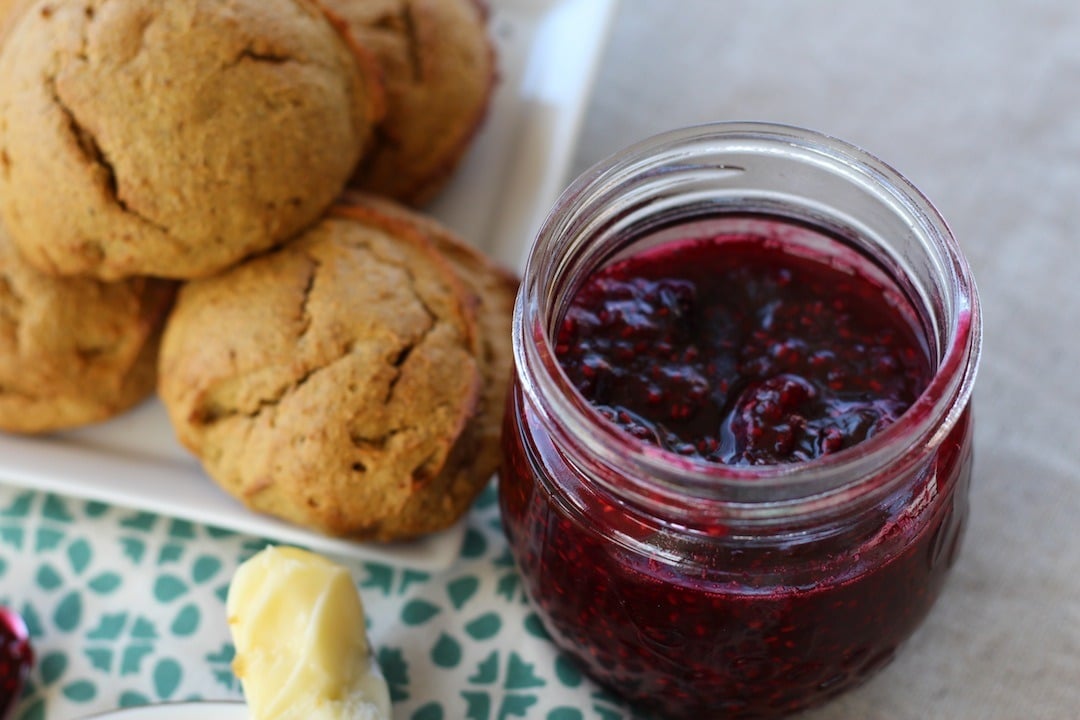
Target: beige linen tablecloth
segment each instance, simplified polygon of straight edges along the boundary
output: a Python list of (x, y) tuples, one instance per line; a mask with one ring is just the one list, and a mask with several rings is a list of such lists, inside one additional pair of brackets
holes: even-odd
[(973, 266), (984, 308), (985, 346), (976, 392), (977, 440), (971, 523), (962, 558), (931, 617), (889, 669), (852, 695), (807, 716), (813, 720), (1080, 719), (1080, 233), (1080, 4), (1063, 0), (961, 0), (884, 3), (855, 0), (622, 0), (586, 119), (576, 159), (577, 171), (641, 137), (678, 125), (718, 120), (764, 120), (803, 125), (859, 144), (899, 169), (932, 199), (950, 223)]

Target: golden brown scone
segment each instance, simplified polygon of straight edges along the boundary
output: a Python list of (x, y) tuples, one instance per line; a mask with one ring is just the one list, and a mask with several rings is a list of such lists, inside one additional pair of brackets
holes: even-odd
[(363, 158), (351, 186), (418, 206), (433, 198), (454, 172), (484, 118), (495, 83), (496, 65), (495, 51), (487, 30), (486, 8), (477, 0), (321, 0), (331, 14), (339, 16), (359, 45), (370, 50), (383, 73), (387, 94), (387, 115), (378, 129), (374, 149)]
[(90, 278), (58, 278), (40, 273), (21, 257), (0, 225), (0, 430), (21, 433), (40, 433), (85, 425), (113, 417), (150, 395), (154, 389), (158, 345), (163, 322), (174, 293), (174, 282), (137, 278), (107, 284)]
[(38, 0), (23, 13), (0, 51), (0, 212), (20, 250), (43, 271), (59, 274), (86, 274), (108, 279), (144, 274), (178, 278), (205, 276), (289, 238), (318, 219), (351, 175), (383, 106), (382, 87), (372, 66), (363, 64), (323, 11), (310, 0), (125, 0)]
[(472, 476), (468, 483), (480, 487), (494, 475), (501, 461), (501, 431), (504, 410), (513, 368), (511, 325), (519, 278), (439, 223), (426, 216), (375, 196), (349, 192), (332, 209), (333, 213), (346, 214), (363, 208), (392, 216), (415, 227), (432, 240), (438, 250), (453, 266), (458, 276), (475, 297), (477, 324), (481, 351), (478, 361), (482, 385), (479, 405), (466, 431), (472, 449), (464, 454), (463, 462), (457, 471)]
[(464, 432), (479, 403), (481, 377), (474, 302), (447, 261), (410, 225), (384, 213), (365, 211), (329, 217), (285, 247), (245, 262), (217, 276), (188, 283), (181, 292), (166, 329), (161, 351), (159, 392), (180, 440), (200, 458), (206, 471), (224, 489), (252, 508), (331, 535), (386, 540), (411, 537), (450, 526), (466, 509), (480, 488), (469, 475), (453, 471), (462, 461)]

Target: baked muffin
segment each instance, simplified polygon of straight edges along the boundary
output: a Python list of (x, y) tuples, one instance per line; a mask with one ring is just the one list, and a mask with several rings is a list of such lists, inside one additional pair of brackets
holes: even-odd
[(174, 293), (174, 282), (140, 278), (108, 283), (88, 278), (59, 278), (40, 273), (19, 255), (5, 230), (0, 225), (0, 430), (19, 433), (41, 433), (85, 425), (115, 416), (150, 395), (154, 390), (158, 343), (163, 322)]
[(180, 441), (199, 458), (211, 479), (251, 508), (334, 536), (386, 540), (410, 537), (448, 527), (463, 513), (483, 485), (458, 469), (469, 463), (473, 440), (466, 430), (481, 400), (480, 344), (473, 298), (432, 242), (408, 222), (373, 209), (354, 209), (328, 218), (282, 248), (249, 260), (218, 275), (185, 284), (166, 327), (160, 361), (159, 392)]
[(370, 50), (382, 72), (386, 89), (387, 115), (377, 130), (375, 147), (362, 160), (351, 186), (415, 205), (426, 203), (443, 187), (459, 163), (484, 118), (495, 83), (496, 61), (493, 45), (488, 34), (485, 8), (476, 0), (322, 0), (329, 13), (340, 17), (359, 45)]
[(472, 450), (464, 454), (464, 463), (457, 471), (470, 476), (462, 482), (479, 488), (494, 475), (501, 461), (501, 433), (503, 416), (513, 369), (513, 356), (511, 328), (519, 278), (439, 223), (426, 216), (375, 196), (349, 192), (330, 211), (343, 216), (366, 211), (389, 215), (416, 228), (432, 241), (439, 253), (452, 264), (459, 278), (471, 292), (474, 299), (481, 354), (477, 358), (482, 381), (479, 403), (467, 430), (466, 444), (471, 443)]
[(47, 273), (92, 275), (106, 280), (142, 274), (184, 279), (205, 276), (289, 238), (317, 220), (345, 184), (367, 144), (382, 108), (382, 88), (373, 65), (366, 65), (317, 4), (307, 0), (126, 0), (40, 0), (27, 8), (0, 49), (0, 213), (25, 257)]

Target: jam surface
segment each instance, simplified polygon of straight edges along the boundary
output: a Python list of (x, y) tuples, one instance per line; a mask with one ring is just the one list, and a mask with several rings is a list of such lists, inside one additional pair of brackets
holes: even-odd
[[(516, 385), (505, 418), (500, 496), (504, 528), (530, 598), (554, 641), (597, 681), (663, 718), (776, 719), (830, 698), (863, 680), (888, 662), (932, 606), (958, 550), (967, 514), (972, 425), (967, 410), (922, 470), (903, 481), (891, 495), (842, 527), (818, 536), (793, 530), (786, 540), (756, 546), (724, 533), (703, 536), (627, 509), (623, 501), (582, 478)], [(668, 243), (618, 262), (588, 279), (573, 301), (558, 332), (556, 354), (571, 380), (603, 414), (633, 435), (677, 453), (738, 465), (799, 462), (844, 449), (871, 436), (896, 419), (924, 388), (931, 372), (927, 350), (902, 309), (868, 273), (792, 253), (770, 238), (727, 236)]]
[(589, 278), (574, 298), (557, 335), (556, 355), (573, 383), (607, 418), (639, 438), (675, 452), (729, 465), (758, 465), (807, 461), (860, 443), (896, 420), (924, 388), (930, 373), (927, 352), (908, 321), (877, 284), (851, 270), (787, 252), (781, 243), (757, 237), (721, 236), (669, 244), (606, 267)]

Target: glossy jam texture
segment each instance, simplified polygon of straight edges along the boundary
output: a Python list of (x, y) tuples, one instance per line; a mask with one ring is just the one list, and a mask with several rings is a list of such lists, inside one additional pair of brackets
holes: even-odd
[(800, 462), (845, 449), (872, 436), (896, 420), (926, 386), (930, 372), (926, 350), (907, 317), (877, 283), (850, 269), (788, 252), (782, 242), (759, 236), (722, 235), (698, 240), (672, 243), (608, 266), (590, 277), (577, 293), (561, 324), (556, 343), (557, 358), (577, 388), (609, 419), (637, 437), (678, 453), (730, 465), (755, 465)]
[[(636, 510), (584, 476), (515, 385), (506, 414), (500, 488), (503, 524), (528, 593), (554, 640), (600, 683), (666, 718), (776, 719), (840, 694), (884, 665), (927, 614), (956, 555), (965, 524), (971, 461), (971, 421), (967, 409), (936, 452), (875, 505), (817, 535), (793, 528), (783, 541), (751, 542), (718, 527), (693, 532)], [(557, 335), (557, 355), (573, 382), (606, 416), (637, 437), (677, 452), (736, 465), (799, 462), (851, 446), (878, 432), (907, 408), (930, 379), (931, 362), (907, 310), (873, 272), (807, 252), (791, 253), (769, 235), (725, 236), (670, 243), (621, 261), (590, 278), (574, 300)]]
[[(821, 703), (859, 684), (888, 663), (930, 610), (957, 555), (966, 523), (971, 462), (970, 418), (966, 413), (926, 473), (939, 492), (920, 514), (906, 513), (900, 500), (874, 518), (878, 529), (860, 543), (841, 538), (762, 554), (721, 543), (675, 539), (662, 529), (628, 519), (617, 502), (574, 486), (573, 471), (542, 436), (525, 440), (519, 424), (507, 423), (507, 459), (499, 480), (503, 523), (528, 594), (554, 641), (599, 683), (629, 699), (636, 708), (678, 720), (773, 720)], [(581, 515), (568, 512), (537, 479), (538, 472), (557, 477), (581, 505)], [(655, 550), (636, 552), (612, 543), (610, 534), (616, 530)], [(671, 564), (657, 558), (679, 547), (689, 561)], [(874, 545), (884, 536), (903, 549), (892, 554)], [(785, 582), (787, 564), (804, 569), (798, 582)], [(932, 490), (916, 485), (903, 498), (909, 501)], [(522, 413), (521, 396), (512, 397), (512, 410)]]

